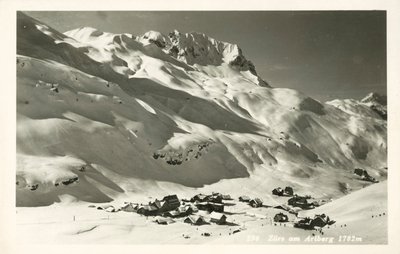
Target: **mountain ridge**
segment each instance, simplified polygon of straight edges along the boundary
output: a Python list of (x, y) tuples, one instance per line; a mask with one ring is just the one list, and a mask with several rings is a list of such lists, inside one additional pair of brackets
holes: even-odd
[[(251, 65), (238, 46), (233, 46), (215, 60), (216, 65), (209, 64), (209, 58), (227, 48), (216, 42), (217, 47), (194, 57), (203, 45), (214, 45), (213, 40), (197, 35), (205, 40), (191, 49), (192, 36), (174, 33), (176, 41), (161, 43), (159, 34), (152, 33), (139, 38), (125, 34), (116, 35), (96, 32), (94, 28), (81, 32), (61, 34), (50, 27), (18, 11), (17, 18), (17, 206), (48, 205), (61, 200), (64, 195), (72, 196), (77, 200), (93, 202), (106, 202), (122, 195), (163, 191), (185, 192), (200, 188), (234, 192), (247, 191), (268, 195), (275, 185), (290, 184), (301, 192), (332, 197), (344, 195), (343, 186), (356, 190), (366, 185), (352, 174), (355, 167), (365, 168), (376, 178), (385, 179), (387, 174), (386, 153), (386, 121), (378, 117), (373, 109), (364, 105), (359, 112), (350, 112), (330, 103), (321, 103), (295, 90), (271, 87), (250, 70)], [(188, 52), (180, 57), (169, 54), (173, 46), (179, 46), (178, 51)], [(240, 190), (232, 186), (243, 186)], [(199, 57), (199, 63), (192, 62)], [(148, 44), (139, 41), (147, 40)]]

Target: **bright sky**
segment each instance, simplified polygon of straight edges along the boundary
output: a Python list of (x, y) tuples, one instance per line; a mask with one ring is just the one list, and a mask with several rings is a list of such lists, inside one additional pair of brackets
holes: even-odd
[(216, 39), (238, 44), (242, 49), (245, 56), (253, 62), (259, 75), (274, 87), (284, 87), (297, 89), (317, 99), (324, 101), (336, 98), (362, 98), (368, 93), (374, 91), (386, 95), (386, 13), (382, 11), (323, 11), (313, 12), (263, 11), (185, 12), (181, 11), (173, 12), (130, 12), (24, 12), (60, 31), (64, 32), (78, 27), (91, 26), (103, 31), (118, 33), (124, 32), (139, 35), (150, 30), (154, 30), (167, 34), (175, 29), (184, 32), (196, 31), (204, 33)]

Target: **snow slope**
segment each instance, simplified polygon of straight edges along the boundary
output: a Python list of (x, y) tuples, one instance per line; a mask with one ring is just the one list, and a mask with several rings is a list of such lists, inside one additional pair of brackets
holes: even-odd
[(172, 32), (168, 36), (152, 31), (139, 36), (102, 32), (92, 28), (81, 28), (62, 34), (18, 11), (17, 54), (17, 206), (43, 206), (64, 200), (68, 197), (79, 201), (104, 202), (132, 195), (161, 195), (173, 192), (184, 193), (199, 191), (225, 191), (237, 196), (246, 191), (270, 200), (271, 189), (281, 185), (291, 185), (299, 192), (324, 197), (338, 197), (369, 184), (358, 179), (353, 173), (355, 167), (366, 168), (371, 175), (379, 180), (386, 179), (387, 134), (385, 121), (370, 107), (353, 103), (321, 103), (295, 90), (270, 87), (257, 73), (254, 66), (237, 45), (219, 41), (203, 34)]

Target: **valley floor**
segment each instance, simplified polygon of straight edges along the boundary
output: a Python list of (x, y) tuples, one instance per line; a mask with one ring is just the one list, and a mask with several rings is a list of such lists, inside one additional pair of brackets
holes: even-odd
[[(325, 213), (337, 222), (330, 226), (325, 226), (322, 231), (294, 228), (292, 222), (295, 216), (290, 214), (288, 223), (274, 223), (272, 217), (283, 210), (268, 207), (253, 208), (244, 203), (238, 202), (236, 198), (231, 203), (236, 205), (230, 206), (226, 212), (229, 224), (225, 225), (212, 224), (199, 226), (184, 224), (183, 219), (177, 219), (175, 223), (167, 225), (159, 225), (154, 222), (154, 217), (146, 217), (136, 213), (123, 211), (112, 213), (88, 207), (89, 203), (60, 203), (45, 207), (26, 208), (22, 207), (17, 208), (17, 240), (19, 244), (226, 244), (370, 244), (387, 244), (387, 185), (386, 181), (365, 188), (333, 201), (315, 209), (301, 212), (298, 216), (302, 217)], [(202, 236), (207, 232), (211, 236)], [(240, 232), (232, 233), (239, 228)]]

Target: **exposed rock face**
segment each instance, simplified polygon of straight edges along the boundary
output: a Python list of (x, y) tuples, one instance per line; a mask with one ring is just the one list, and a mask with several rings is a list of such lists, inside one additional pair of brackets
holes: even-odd
[(377, 93), (371, 93), (369, 94), (361, 100), (361, 102), (367, 105), (384, 119), (387, 120), (387, 97), (383, 95), (381, 95)]
[(366, 103), (381, 104), (379, 105), (386, 106), (387, 104), (387, 96), (378, 94), (379, 93), (369, 93), (367, 96), (362, 99), (361, 98), (361, 102)]
[(181, 61), (183, 61), (190, 65), (198, 64), (201, 65), (219, 65), (222, 63), (226, 63), (240, 71), (250, 71), (253, 75), (257, 75), (254, 64), (250, 61), (246, 59), (238, 45), (224, 42), (213, 39), (204, 34), (195, 32), (189, 33), (181, 33), (176, 30), (168, 34), (168, 37), (167, 37), (158, 32), (150, 31), (139, 37), (139, 41), (143, 43), (150, 43), (154, 44), (158, 47), (165, 50), (168, 54)]

